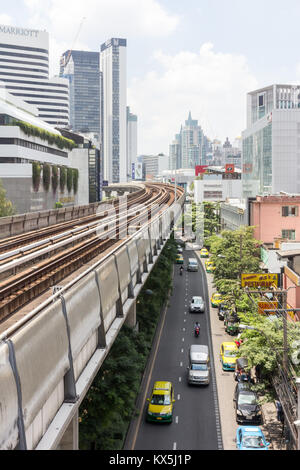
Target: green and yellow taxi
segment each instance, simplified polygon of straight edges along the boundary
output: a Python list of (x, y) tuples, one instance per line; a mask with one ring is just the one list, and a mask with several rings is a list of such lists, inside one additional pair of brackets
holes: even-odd
[(176, 259), (176, 264), (184, 264), (184, 259), (182, 255), (181, 254), (177, 254)]
[(156, 381), (153, 386), (151, 397), (147, 399), (149, 403), (147, 411), (146, 420), (153, 422), (166, 422), (171, 423), (173, 416), (173, 408), (175, 400), (174, 397), (174, 389), (172, 383), (167, 381)]
[(216, 269), (213, 262), (208, 260), (206, 260), (205, 263), (206, 272), (210, 273), (214, 272), (215, 268)]
[(200, 257), (203, 258), (207, 258), (209, 257), (209, 253), (207, 249), (206, 248), (202, 248), (200, 251)]
[(238, 348), (235, 342), (224, 342), (221, 344), (220, 353), (220, 358), (222, 366), (223, 371), (234, 371), (235, 369), (235, 364), (237, 359), (238, 349)]
[(212, 294), (211, 299), (211, 306), (214, 307), (218, 307), (219, 304), (225, 301), (224, 300), (223, 296), (220, 293), (216, 292)]

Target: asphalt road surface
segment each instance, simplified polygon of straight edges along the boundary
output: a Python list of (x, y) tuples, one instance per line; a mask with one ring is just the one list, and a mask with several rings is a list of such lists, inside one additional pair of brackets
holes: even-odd
[[(189, 304), (192, 296), (199, 295), (203, 297), (208, 309), (209, 303), (205, 274), (200, 262), (198, 272), (190, 272), (186, 270), (188, 258), (197, 256), (191, 251), (184, 251), (185, 267), (183, 275), (179, 275), (179, 265), (175, 265), (173, 292), (162, 323), (162, 328), (159, 332), (158, 341), (152, 356), (153, 360), (147, 380), (145, 398), (150, 396), (153, 383), (157, 380), (172, 381), (174, 388), (176, 401), (174, 405), (172, 424), (160, 423), (149, 423), (144, 420), (148, 401), (142, 399), (142, 409), (140, 417), (136, 424), (134, 436), (131, 449), (138, 450), (219, 450), (223, 449), (213, 357), (211, 344), (210, 321), (207, 313), (189, 313)], [(209, 346), (211, 362), (211, 377), (209, 386), (190, 386), (187, 382), (188, 351), (191, 344), (204, 344)], [(196, 320), (200, 321), (201, 331), (198, 339), (194, 335), (194, 324)]]

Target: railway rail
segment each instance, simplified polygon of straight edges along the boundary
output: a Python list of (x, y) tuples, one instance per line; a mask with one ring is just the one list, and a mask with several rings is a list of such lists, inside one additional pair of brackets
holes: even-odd
[[(32, 252), (29, 245), (21, 249), (22, 253), (14, 253), (11, 258), (8, 256), (1, 259), (0, 269), (7, 267), (8, 277), (2, 280), (0, 284), (0, 322), (10, 316), (32, 300), (43, 293), (48, 289), (56, 285), (63, 279), (100, 254), (108, 250), (119, 241), (119, 234), (128, 231), (128, 227), (138, 229), (148, 221), (151, 215), (155, 215), (161, 211), (164, 204), (173, 204), (175, 197), (174, 189), (167, 185), (163, 185), (147, 184), (144, 190), (132, 193), (125, 204), (118, 204), (116, 200), (112, 202), (117, 214), (117, 223), (113, 229), (109, 229), (109, 219), (108, 210), (104, 212), (94, 220), (89, 219), (90, 224), (86, 224), (86, 216), (82, 225), (82, 234), (76, 233), (76, 243), (72, 238), (82, 220), (73, 220), (71, 224), (67, 224), (68, 229), (76, 226), (76, 229), (65, 232), (66, 224), (62, 224), (58, 227), (52, 226), (50, 231), (60, 243), (61, 251), (57, 251), (54, 243), (48, 240), (50, 232), (46, 230), (39, 231), (42, 238), (43, 249), (47, 248), (50, 254), (47, 259), (39, 258), (39, 252), (43, 251), (39, 242)], [(10, 264), (14, 262), (23, 267), (21, 272), (16, 273), (9, 270)], [(16, 243), (18, 239), (22, 245), (29, 234), (23, 237), (14, 237), (11, 243)], [(129, 216), (123, 214), (126, 209), (130, 209), (133, 205), (137, 207), (136, 213), (132, 210), (128, 212)], [(96, 231), (98, 227), (102, 227), (105, 238), (99, 236)], [(10, 240), (6, 239), (2, 246), (8, 247)], [(25, 262), (31, 256), (31, 267)], [(90, 230), (86, 229), (91, 223), (94, 227)], [(183, 190), (179, 190), (182, 194)]]

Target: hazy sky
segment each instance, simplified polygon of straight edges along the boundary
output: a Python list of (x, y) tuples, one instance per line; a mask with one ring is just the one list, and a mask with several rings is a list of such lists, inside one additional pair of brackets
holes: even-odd
[[(132, 112), (138, 114), (138, 153), (168, 153), (168, 147), (191, 109), (193, 119), (197, 119), (209, 138), (220, 138), (223, 142), (227, 135), (232, 142), (246, 126), (246, 92), (274, 83), (300, 83), (300, 47), (299, 34), (300, 0), (176, 0), (12, 0), (8, 1), (0, 0), (1, 9), (0, 23), (47, 30), (50, 36), (50, 69), (53, 75), (58, 73), (59, 57), (68, 48), (98, 51), (101, 43), (112, 37), (127, 38), (127, 55), (128, 103)], [(73, 44), (83, 16), (85, 17), (79, 36)]]

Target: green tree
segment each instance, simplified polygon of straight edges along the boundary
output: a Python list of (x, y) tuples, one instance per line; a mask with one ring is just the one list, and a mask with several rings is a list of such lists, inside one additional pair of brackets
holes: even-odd
[(215, 275), (215, 280), (226, 279), (239, 279), (242, 272), (257, 273), (261, 272), (260, 265), (260, 242), (253, 237), (254, 227), (242, 227), (238, 230), (234, 231), (222, 231), (221, 236), (213, 239), (212, 243), (210, 243), (210, 250), (212, 254), (212, 260), (216, 266)]
[(6, 197), (6, 190), (4, 189), (2, 181), (0, 179), (0, 217), (4, 217), (14, 215), (15, 211), (15, 209), (11, 201), (9, 201)]

